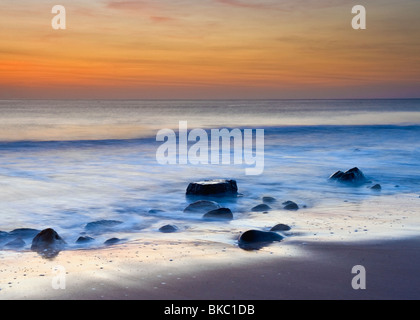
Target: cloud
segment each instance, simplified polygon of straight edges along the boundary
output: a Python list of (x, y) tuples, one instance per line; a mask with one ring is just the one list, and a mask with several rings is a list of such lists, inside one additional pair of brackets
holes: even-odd
[(153, 6), (150, 1), (137, 0), (119, 1), (111, 0), (113, 1), (109, 1), (106, 5), (107, 8), (112, 9), (133, 11), (143, 10), (148, 9)]
[(269, 2), (246, 0), (215, 0), (218, 2), (228, 5), (236, 7), (246, 8), (263, 9), (271, 8), (276, 4), (273, 2)]
[(176, 20), (175, 18), (164, 16), (151, 16), (150, 19), (154, 22), (160, 23), (163, 22), (161, 23), (167, 22), (171, 22)]

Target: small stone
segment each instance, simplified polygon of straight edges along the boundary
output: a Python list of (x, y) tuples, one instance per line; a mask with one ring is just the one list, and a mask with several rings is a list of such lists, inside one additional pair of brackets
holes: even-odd
[(116, 244), (120, 242), (122, 240), (118, 238), (111, 238), (107, 240), (103, 243), (108, 246)]
[(18, 237), (23, 239), (27, 239), (28, 238), (33, 239), (41, 230), (34, 229), (30, 228), (17, 228), (19, 229), (15, 229), (10, 232), (9, 233), (10, 236)]
[(105, 231), (111, 229), (116, 226), (122, 224), (122, 222), (121, 221), (111, 220), (101, 220), (99, 221), (91, 222), (86, 225), (85, 228), (86, 230), (95, 231)]
[(156, 209), (152, 209), (147, 212), (150, 214), (157, 214), (165, 212), (164, 210)]
[(24, 247), (26, 245), (25, 241), (20, 238), (17, 238), (9, 242), (5, 245), (6, 248), (13, 249), (18, 249)]
[(268, 244), (272, 242), (280, 241), (284, 238), (277, 233), (273, 232), (268, 232), (256, 230), (250, 230), (243, 233), (240, 237), (238, 241), (239, 245), (242, 249), (249, 250), (256, 250), (260, 249)]
[(165, 233), (172, 233), (178, 231), (178, 228), (176, 226), (170, 225), (166, 225), (162, 227), (159, 230), (160, 232)]
[(208, 219), (216, 219), (231, 220), (233, 219), (233, 215), (232, 211), (228, 208), (218, 208), (220, 209), (213, 210), (206, 213), (203, 217), (203, 218)]
[(199, 200), (187, 206), (184, 210), (185, 213), (204, 213), (221, 208), (221, 207), (217, 202), (205, 200)]
[(277, 224), (277, 225), (271, 228), (270, 231), (274, 232), (281, 231), (290, 231), (291, 229), (291, 227), (287, 225), (283, 224)]
[(76, 241), (77, 244), (83, 244), (88, 243), (94, 241), (94, 238), (87, 236), (80, 236)]
[(299, 209), (299, 207), (295, 202), (291, 201), (285, 201), (287, 202), (283, 202), (284, 208), (286, 210), (295, 211)]
[(382, 188), (380, 184), (376, 184), (369, 189), (376, 191), (381, 191)]
[(272, 209), (271, 207), (266, 204), (261, 204), (256, 206), (251, 209), (252, 212), (262, 212), (267, 211)]
[(277, 201), (274, 197), (268, 196), (264, 196), (262, 199), (263, 202), (266, 203), (273, 203)]

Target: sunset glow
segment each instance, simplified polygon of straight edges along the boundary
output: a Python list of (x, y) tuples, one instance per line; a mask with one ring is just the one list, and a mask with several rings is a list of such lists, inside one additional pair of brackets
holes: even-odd
[(420, 87), (420, 2), (415, 0), (389, 1), (366, 1), (365, 5), (368, 13), (367, 30), (352, 30), (351, 25), (353, 1), (265, 0), (182, 0), (178, 1), (160, 0), (153, 1), (129, 0), (60, 1), (67, 11), (67, 30), (55, 30), (51, 29), (52, 9), (56, 2), (41, 0), (36, 2), (3, 0), (0, 5), (0, 98), (130, 98), (163, 99), (178, 98), (409, 98), (419, 97)]

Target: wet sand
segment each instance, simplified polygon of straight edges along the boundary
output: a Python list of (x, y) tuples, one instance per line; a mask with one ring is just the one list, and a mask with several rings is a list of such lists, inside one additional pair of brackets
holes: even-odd
[[(243, 251), (236, 246), (206, 241), (175, 241), (171, 240), (137, 241), (104, 249), (63, 251), (53, 260), (44, 259), (32, 252), (0, 252), (0, 299), (98, 299), (187, 300), (241, 299), (250, 300), (311, 299), (420, 299), (420, 278), (418, 268), (420, 261), (420, 238), (345, 242), (303, 241), (290, 238), (283, 242), (267, 247), (259, 251)], [(354, 290), (350, 284), (354, 275), (351, 271), (354, 265), (362, 265), (367, 269), (366, 290)], [(53, 289), (52, 284), (57, 274), (51, 269), (56, 266), (64, 267), (66, 289)]]

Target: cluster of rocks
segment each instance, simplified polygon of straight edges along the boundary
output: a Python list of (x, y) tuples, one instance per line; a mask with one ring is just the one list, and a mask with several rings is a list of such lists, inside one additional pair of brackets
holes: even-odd
[[(186, 191), (187, 197), (206, 197), (206, 200), (200, 199), (190, 204), (184, 209), (184, 213), (201, 213), (204, 220), (231, 220), (235, 217), (229, 208), (223, 207), (211, 198), (219, 199), (225, 197), (235, 197), (239, 195), (236, 180), (217, 179), (190, 183)], [(8, 232), (0, 231), (0, 242), (3, 248), (10, 249), (21, 249), (31, 242), (31, 249), (48, 258), (56, 256), (67, 244), (56, 231), (50, 228), (43, 230), (39, 230), (27, 228), (21, 228)], [(249, 230), (241, 234), (238, 240), (239, 247), (246, 249), (258, 249), (270, 243), (283, 240), (284, 235), (277, 232), (286, 232), (292, 230), (288, 225), (278, 224), (268, 231), (256, 230)], [(338, 171), (331, 175), (329, 180), (350, 185), (357, 186), (369, 183), (362, 171), (355, 167), (344, 172)], [(124, 222), (114, 220), (100, 220), (86, 224), (84, 233), (98, 234), (112, 230)], [(278, 200), (270, 196), (263, 196), (262, 203), (253, 207), (250, 211), (268, 213)], [(282, 209), (292, 211), (300, 210), (298, 204), (289, 200), (282, 203)], [(83, 234), (76, 240), (76, 244), (83, 245), (96, 240), (92, 237)], [(171, 233), (179, 231), (179, 227), (172, 225), (165, 225), (158, 229), (163, 233)], [(104, 242), (104, 245), (113, 245), (122, 241), (118, 238), (110, 238)], [(382, 188), (380, 184), (376, 184), (369, 188), (379, 192)], [(148, 212), (152, 214), (163, 212), (164, 211), (155, 209)]]
[[(330, 181), (334, 181), (351, 186), (361, 186), (372, 182), (368, 180), (360, 169), (356, 167), (353, 168), (348, 170), (344, 172), (340, 171), (338, 171), (331, 175), (329, 178)], [(383, 187), (379, 184), (374, 184), (373, 186), (369, 187), (371, 190), (376, 191), (381, 191)]]
[(0, 231), (0, 241), (4, 243), (2, 248), (11, 249), (21, 249), (27, 245), (27, 244), (31, 243), (31, 250), (39, 253), (43, 256), (49, 258), (56, 256), (61, 250), (65, 247), (66, 243), (54, 230), (49, 228), (41, 231), (36, 229), (26, 228), (20, 228), (8, 232)]
[[(15, 250), (24, 248), (27, 244), (31, 244), (30, 249), (38, 253), (45, 258), (52, 258), (58, 255), (58, 253), (64, 249), (67, 245), (66, 241), (53, 229), (49, 228), (42, 230), (27, 228), (20, 228), (8, 232), (0, 231), (0, 242), (4, 249), (13, 249)], [(109, 231), (114, 227), (122, 223), (121, 221), (109, 220), (102, 220), (89, 223), (85, 226), (85, 230), (97, 234), (102, 232)], [(89, 236), (84, 235), (79, 237), (75, 242), (76, 244), (83, 245), (94, 241), (95, 239)], [(103, 245), (112, 245), (121, 241), (121, 239), (116, 238), (112, 238), (105, 241)]]
[[(186, 194), (190, 196), (229, 197), (239, 194), (236, 181), (232, 180), (222, 180), (207, 180), (199, 182), (189, 183)], [(248, 250), (257, 250), (265, 246), (270, 243), (283, 240), (285, 237), (277, 232), (285, 232), (291, 230), (289, 226), (282, 224), (278, 224), (270, 229), (270, 231), (253, 230), (249, 230), (240, 235), (238, 241), (239, 247)], [(201, 199), (190, 204), (184, 211), (187, 213), (204, 213), (203, 219), (233, 220), (233, 212), (228, 208), (224, 208), (214, 201)], [(267, 203), (273, 204), (277, 201), (274, 197), (266, 196), (262, 198), (263, 203), (256, 206), (251, 209), (252, 212), (267, 212), (272, 209)], [(287, 201), (282, 203), (284, 210), (298, 210), (299, 206), (294, 201)]]

